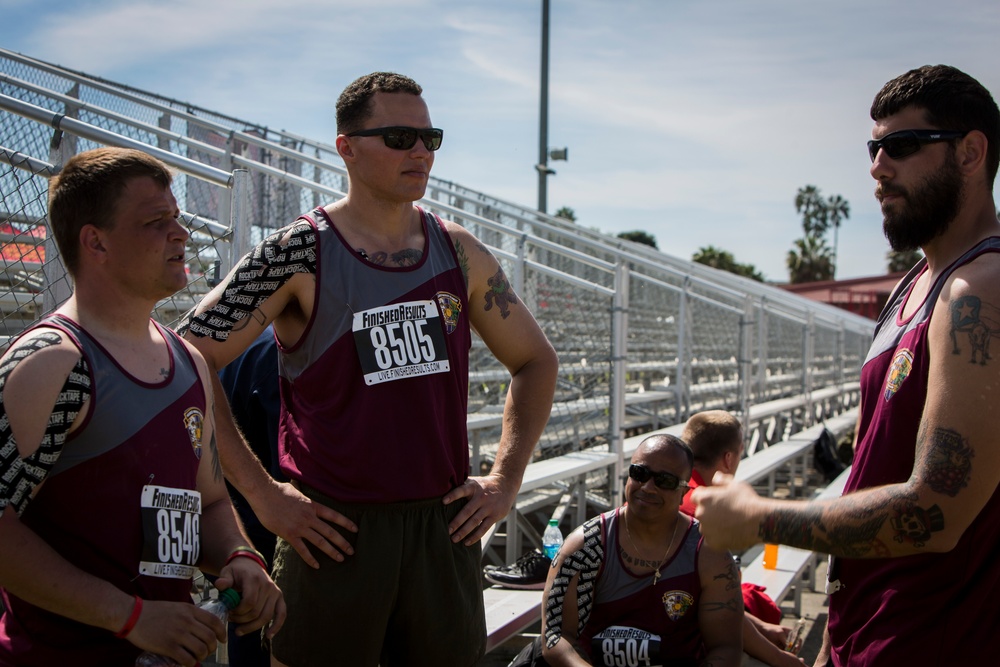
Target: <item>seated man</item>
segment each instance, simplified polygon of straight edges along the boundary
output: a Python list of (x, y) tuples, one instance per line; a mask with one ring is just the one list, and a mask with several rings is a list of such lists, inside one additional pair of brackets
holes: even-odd
[[(694, 505), (689, 498), (696, 487), (710, 485), (715, 473), (720, 471), (728, 475), (734, 475), (739, 465), (743, 450), (743, 433), (740, 421), (724, 410), (711, 410), (695, 414), (687, 422), (681, 437), (693, 453), (694, 465), (687, 491), (679, 510), (690, 516), (694, 515)], [(773, 667), (792, 667), (805, 664), (793, 654), (784, 650), (790, 629), (780, 625), (781, 612), (759, 587), (752, 584), (743, 584), (743, 594), (746, 611), (743, 629), (743, 647), (747, 654)], [(765, 616), (766, 611), (774, 614)]]
[(647, 664), (654, 665), (739, 665), (742, 658), (742, 603), (739, 593), (739, 571), (730, 554), (703, 546), (698, 522), (677, 511), (693, 467), (691, 450), (677, 437), (657, 434), (644, 440), (633, 455), (625, 490), (626, 505), (589, 520), (572, 532), (552, 563), (543, 597), (542, 658), (534, 664), (565, 665)]

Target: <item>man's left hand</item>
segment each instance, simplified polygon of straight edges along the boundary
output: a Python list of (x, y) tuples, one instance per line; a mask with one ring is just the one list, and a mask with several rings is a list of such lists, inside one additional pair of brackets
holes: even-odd
[(449, 531), (454, 543), (464, 542), (467, 547), (482, 539), (491, 526), (508, 514), (514, 502), (519, 484), (510, 489), (506, 479), (498, 475), (489, 475), (482, 477), (470, 477), (461, 485), (452, 490), (443, 497), (445, 506), (464, 497), (469, 500), (449, 524)]

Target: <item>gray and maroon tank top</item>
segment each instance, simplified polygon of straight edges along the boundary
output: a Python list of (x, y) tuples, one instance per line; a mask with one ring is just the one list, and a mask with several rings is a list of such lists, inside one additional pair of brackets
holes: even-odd
[(312, 318), (301, 340), (292, 347), (280, 349), (282, 409), (280, 436), (281, 469), (286, 475), (342, 502), (379, 503), (408, 501), (442, 496), (467, 478), (469, 462), (466, 428), (468, 389), (468, 356), (471, 343), (466, 282), (449, 235), (438, 218), (420, 209), (426, 243), (417, 265), (399, 268), (379, 266), (364, 260), (343, 240), (322, 208), (303, 217), (317, 230), (318, 256), (316, 300)]
[(637, 576), (628, 569), (617, 546), (622, 507), (600, 515), (605, 558), (598, 580), (593, 606), (579, 639), (580, 646), (589, 653), (593, 665), (611, 664), (696, 665), (705, 653), (698, 617), (701, 587), (697, 564), (701, 541), (700, 532), (694, 519), (685, 533), (680, 546), (670, 561), (661, 567), (661, 577), (654, 586), (652, 572)]
[[(837, 559), (837, 576), (844, 588), (830, 596), (830, 629), (836, 665), (912, 665), (991, 664), (1000, 654), (1000, 607), (997, 603), (1000, 581), (996, 555), (1000, 545), (1000, 493), (996, 491), (950, 553), (925, 553), (901, 558)], [(882, 311), (861, 375), (862, 403), (856, 454), (845, 492), (907, 481), (913, 470), (918, 430), (927, 393), (929, 364), (928, 330), (936, 302), (953, 271), (985, 253), (1000, 252), (1000, 238), (992, 237), (982, 241), (953, 263), (935, 281), (925, 299), (908, 319), (900, 316), (916, 281), (927, 268), (923, 260), (909, 272)], [(998, 321), (976, 297), (965, 297), (948, 312), (936, 316), (952, 317), (951, 328), (970, 364), (984, 362), (982, 343), (1000, 330), (982, 332), (985, 322)], [(902, 519), (915, 537), (935, 517), (918, 515)]]
[[(207, 399), (195, 363), (182, 342), (173, 332), (156, 325), (170, 352), (170, 369), (162, 383), (150, 384), (133, 377), (93, 338), (74, 321), (58, 314), (36, 325), (66, 332), (86, 358), (92, 373), (90, 409), (83, 425), (67, 439), (60, 457), (20, 519), (73, 565), (145, 599), (190, 601), (191, 575), (200, 556), (200, 495), (195, 491)], [(140, 652), (130, 642), (114, 638), (112, 633), (47, 612), (3, 591), (6, 611), (0, 619), (0, 665), (94, 665), (125, 664)]]

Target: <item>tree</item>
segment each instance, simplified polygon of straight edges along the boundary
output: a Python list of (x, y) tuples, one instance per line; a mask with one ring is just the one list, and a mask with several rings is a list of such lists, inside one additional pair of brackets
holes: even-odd
[(887, 266), (887, 270), (891, 273), (907, 271), (915, 265), (923, 256), (919, 249), (905, 251), (900, 251), (890, 250), (886, 256), (888, 261)]
[(827, 217), (829, 224), (833, 227), (834, 233), (833, 253), (832, 257), (833, 269), (834, 275), (836, 270), (839, 228), (842, 220), (848, 220), (850, 212), (849, 202), (840, 195), (831, 195), (826, 202)]
[[(786, 263), (789, 270), (790, 283), (798, 283), (833, 279), (835, 275), (837, 237), (841, 222), (849, 218), (850, 210), (848, 201), (838, 194), (824, 199), (819, 189), (813, 185), (807, 185), (799, 189), (794, 200), (796, 211), (802, 215), (803, 238), (793, 241), (793, 249), (789, 251)], [(828, 245), (825, 236), (832, 225), (834, 232), (834, 248)]]
[(807, 234), (803, 238), (797, 239), (793, 242), (794, 249), (788, 252), (786, 263), (789, 270), (790, 282), (794, 284), (829, 280), (833, 278), (832, 252), (823, 237), (815, 234)]
[(563, 206), (557, 210), (554, 214), (555, 217), (575, 222), (577, 218), (573, 209), (569, 207)]
[(617, 236), (619, 238), (650, 246), (655, 249), (658, 249), (657, 243), (655, 237), (647, 232), (639, 230), (632, 231), (620, 232)]
[(751, 264), (744, 264), (738, 263), (730, 252), (722, 250), (711, 245), (699, 249), (692, 257), (692, 261), (702, 264), (761, 282), (764, 282), (764, 276)]

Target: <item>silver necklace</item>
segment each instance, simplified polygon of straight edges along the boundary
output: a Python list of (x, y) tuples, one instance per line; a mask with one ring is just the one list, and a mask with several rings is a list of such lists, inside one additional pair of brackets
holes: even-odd
[[(676, 534), (677, 523), (676, 522), (672, 531), (670, 542), (662, 558), (656, 567), (653, 577), (653, 586), (655, 586), (661, 577), (660, 569), (666, 560), (671, 550)], [(622, 514), (628, 540), (635, 551), (638, 558), (641, 554), (631, 536), (628, 525), (627, 514), (627, 508)]]

